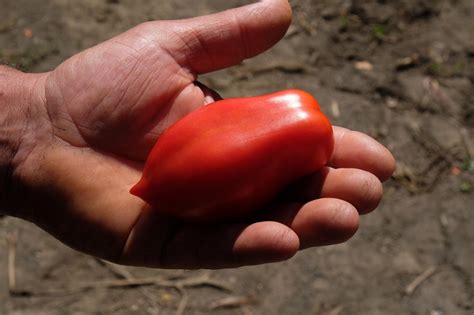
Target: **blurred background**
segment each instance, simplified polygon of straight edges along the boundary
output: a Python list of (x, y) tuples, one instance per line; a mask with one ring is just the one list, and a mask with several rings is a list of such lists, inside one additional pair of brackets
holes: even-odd
[[(33, 225), (14, 218), (0, 217), (0, 314), (323, 314), (327, 315), (352, 314), (474, 314), (474, 35), (474, 0), (402, 0), (396, 1), (366, 0), (294, 0), (292, 4), (294, 11), (294, 21), (285, 38), (275, 48), (261, 56), (230, 69), (205, 76), (201, 79), (225, 97), (260, 94), (286, 88), (301, 88), (315, 95), (334, 124), (366, 132), (388, 146), (398, 160), (398, 170), (385, 187), (385, 197), (378, 210), (362, 219), (359, 233), (346, 244), (303, 251), (288, 262), (252, 267), (215, 271), (153, 270), (112, 265), (69, 249)], [(52, 69), (69, 56), (147, 20), (192, 17), (244, 4), (249, 1), (125, 0), (0, 0), (0, 61), (26, 71), (40, 72)]]

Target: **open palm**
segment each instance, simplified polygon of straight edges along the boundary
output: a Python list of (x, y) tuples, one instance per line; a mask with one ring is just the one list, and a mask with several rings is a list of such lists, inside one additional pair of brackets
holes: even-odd
[(35, 134), (30, 136), (33, 143), (20, 167), (21, 181), (28, 196), (31, 220), (67, 244), (84, 252), (120, 263), (171, 268), (216, 268), (268, 262), (287, 259), (303, 248), (345, 241), (355, 233), (358, 225), (358, 213), (373, 210), (379, 202), (382, 192), (380, 180), (386, 179), (393, 170), (393, 158), (385, 148), (367, 136), (340, 128), (335, 128), (336, 148), (328, 167), (296, 184), (267, 211), (252, 222), (245, 222), (208, 225), (194, 225), (163, 216), (129, 193), (130, 187), (139, 180), (146, 156), (163, 130), (191, 111), (213, 100), (213, 93), (196, 82), (197, 75), (231, 66), (268, 49), (284, 35), (291, 19), (291, 12), (287, 1), (271, 0), (209, 16), (179, 21), (148, 22), (70, 58), (53, 71), (38, 77), (35, 90), (40, 91)]

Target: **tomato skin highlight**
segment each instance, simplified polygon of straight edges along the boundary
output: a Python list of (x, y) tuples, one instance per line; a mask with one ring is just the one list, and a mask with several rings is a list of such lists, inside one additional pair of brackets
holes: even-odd
[(243, 216), (264, 206), (280, 191), (292, 181), (316, 171), (326, 164), (332, 153), (334, 144), (332, 127), (329, 121), (320, 110), (319, 103), (309, 94), (299, 90), (286, 90), (271, 94), (253, 97), (226, 99), (204, 106), (186, 116), (167, 129), (158, 140), (148, 157), (141, 180), (131, 189), (131, 193), (141, 198), (157, 210), (186, 220), (210, 222)]

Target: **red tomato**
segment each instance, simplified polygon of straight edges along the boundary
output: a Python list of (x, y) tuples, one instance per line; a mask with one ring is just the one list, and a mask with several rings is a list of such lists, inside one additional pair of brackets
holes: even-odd
[(288, 184), (301, 177), (316, 171), (326, 164), (333, 151), (333, 134), (331, 124), (321, 111), (317, 101), (310, 95), (300, 90), (289, 90), (263, 96), (229, 99), (222, 100), (203, 107), (184, 117), (163, 133), (149, 155), (144, 170), (142, 179), (131, 189), (131, 193), (143, 199), (157, 210), (185, 219), (197, 221), (213, 221), (237, 217), (258, 209), (270, 201)]

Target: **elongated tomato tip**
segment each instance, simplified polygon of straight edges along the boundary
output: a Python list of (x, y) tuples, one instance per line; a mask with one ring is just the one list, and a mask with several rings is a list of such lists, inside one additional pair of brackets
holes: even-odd
[(141, 180), (131, 188), (130, 191), (131, 194), (141, 198), (143, 199), (143, 194), (145, 190), (145, 186), (143, 182), (143, 180)]

